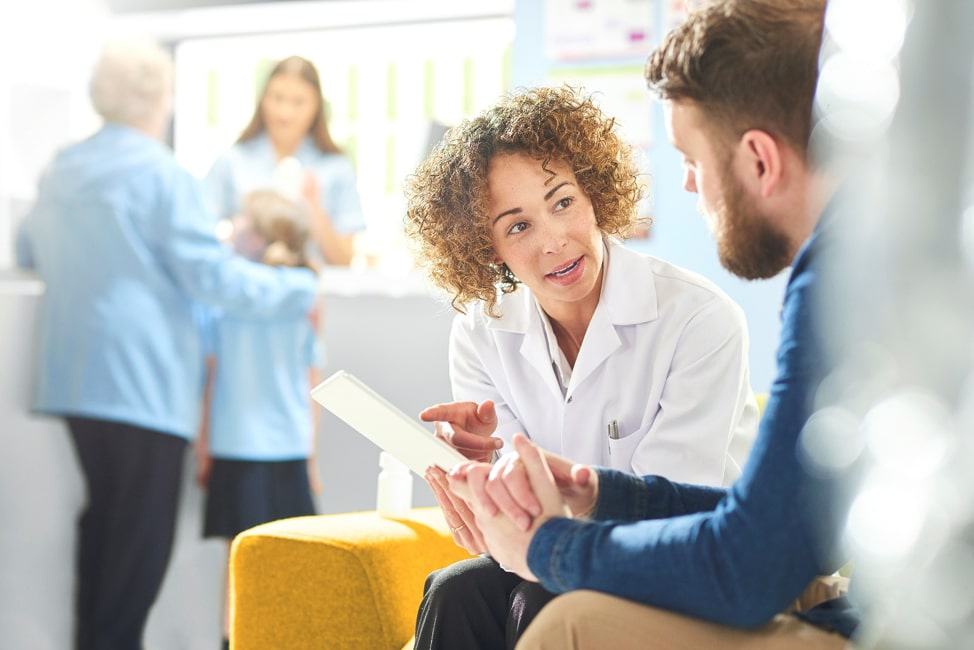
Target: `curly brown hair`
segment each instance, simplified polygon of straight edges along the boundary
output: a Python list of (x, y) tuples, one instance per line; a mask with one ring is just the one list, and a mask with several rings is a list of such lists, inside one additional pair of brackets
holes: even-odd
[(484, 302), (485, 312), (494, 317), (499, 288), (504, 294), (516, 290), (518, 281), (506, 266), (495, 264), (487, 207), (488, 197), (487, 170), (494, 155), (520, 153), (539, 160), (547, 172), (549, 161), (562, 161), (572, 169), (580, 188), (589, 197), (601, 232), (626, 238), (637, 223), (636, 209), (644, 191), (631, 149), (616, 133), (614, 119), (606, 117), (590, 98), (570, 86), (555, 88), (537, 88), (509, 95), (477, 117), (453, 128), (407, 181), (406, 233), (419, 244), (420, 259), (435, 283), (452, 294), (453, 307), (463, 313), (463, 305), (478, 299)]

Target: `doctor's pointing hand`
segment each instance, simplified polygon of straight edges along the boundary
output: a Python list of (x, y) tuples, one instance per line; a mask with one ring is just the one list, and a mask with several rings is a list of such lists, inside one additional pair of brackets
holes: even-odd
[(497, 426), (497, 418), (494, 403), (488, 400), (479, 404), (472, 402), (456, 402), (431, 406), (420, 413), (420, 420), (427, 422), (434, 422), (436, 435), (472, 460), (488, 462), (493, 456), (493, 452), (503, 447), (503, 440), (492, 436)]

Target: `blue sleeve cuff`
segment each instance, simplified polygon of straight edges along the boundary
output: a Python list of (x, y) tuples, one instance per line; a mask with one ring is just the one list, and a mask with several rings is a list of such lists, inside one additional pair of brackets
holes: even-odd
[(595, 469), (598, 475), (598, 498), (595, 509), (591, 518), (595, 520), (632, 520), (645, 518), (649, 507), (649, 493), (645, 480), (641, 478), (625, 472), (600, 467)]
[(597, 468), (599, 479), (599, 497), (591, 519), (602, 521), (616, 521), (627, 522), (665, 518), (713, 510), (728, 492), (723, 488), (671, 482), (663, 477), (651, 475), (638, 477), (619, 471), (602, 468)]
[[(565, 572), (560, 570), (560, 566), (569, 554), (572, 540), (581, 528), (592, 523), (566, 518), (552, 518), (541, 526), (536, 532), (528, 548), (527, 562), (530, 569), (545, 589), (554, 593), (562, 593), (574, 589), (573, 571)], [(567, 566), (575, 566), (576, 562), (569, 560)]]

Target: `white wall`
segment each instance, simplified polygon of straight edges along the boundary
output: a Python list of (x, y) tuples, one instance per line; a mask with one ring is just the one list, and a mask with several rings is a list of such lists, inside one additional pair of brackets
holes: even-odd
[(103, 0), (34, 0), (24, 3), (0, 2), (0, 269), (12, 264), (11, 233), (14, 220), (19, 218), (33, 200), (40, 171), (58, 148), (91, 132), (99, 122), (88, 104), (87, 83), (91, 66), (98, 52), (109, 24), (109, 16)]

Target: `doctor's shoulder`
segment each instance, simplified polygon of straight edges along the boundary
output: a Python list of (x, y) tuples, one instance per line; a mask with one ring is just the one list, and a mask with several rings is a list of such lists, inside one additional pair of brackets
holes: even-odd
[(483, 345), (494, 347), (497, 337), (509, 333), (523, 333), (534, 300), (528, 288), (520, 284), (515, 292), (499, 294), (492, 313), (488, 313), (486, 305), (483, 301), (477, 300), (461, 305), (463, 311), (457, 313), (454, 319), (452, 337), (462, 336), (478, 347)]
[(747, 327), (746, 318), (742, 308), (712, 281), (700, 274), (652, 256), (645, 256), (654, 276), (660, 313), (680, 314), (684, 318), (690, 318), (702, 312), (709, 313), (714, 320), (725, 322), (728, 329), (739, 329), (746, 332)]
[[(474, 336), (478, 334), (483, 335), (489, 328), (491, 321), (496, 319), (487, 313), (484, 302), (477, 300), (459, 306), (463, 311), (457, 311), (454, 317), (453, 326), (453, 330), (461, 330), (469, 336)], [(501, 302), (498, 302), (498, 311)]]

